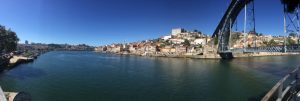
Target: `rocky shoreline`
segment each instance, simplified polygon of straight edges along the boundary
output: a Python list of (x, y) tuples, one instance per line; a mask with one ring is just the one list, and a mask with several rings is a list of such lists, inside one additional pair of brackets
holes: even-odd
[(32, 54), (26, 54), (25, 56), (24, 52), (15, 52), (2, 56), (0, 66), (0, 71), (8, 70), (13, 68), (17, 66), (18, 65), (26, 63), (28, 63), (32, 62), (40, 56), (42, 54), (47, 52), (45, 51), (36, 51), (34, 52), (30, 53)]

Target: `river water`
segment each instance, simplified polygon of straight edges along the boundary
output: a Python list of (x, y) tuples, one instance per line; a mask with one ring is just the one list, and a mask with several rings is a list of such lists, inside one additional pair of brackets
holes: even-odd
[(92, 52), (80, 52), (54, 51), (42, 55), (32, 63), (19, 65), (13, 69), (4, 72), (0, 74), (0, 84), (5, 91), (24, 91), (30, 93), (33, 101), (237, 101), (258, 100), (280, 79), (295, 67), (300, 66), (300, 56), (280, 56), (243, 58), (230, 60), (200, 59), (166, 58), (145, 57), (135, 56), (123, 56), (108, 54), (104, 54)]

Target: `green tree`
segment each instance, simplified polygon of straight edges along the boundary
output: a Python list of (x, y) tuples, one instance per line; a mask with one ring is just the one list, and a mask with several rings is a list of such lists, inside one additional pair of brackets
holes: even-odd
[(268, 42), (267, 46), (271, 46), (278, 45), (277, 41), (276, 43), (274, 39), (272, 39)]
[(217, 45), (218, 43), (218, 36), (217, 36), (213, 38), (214, 42), (214, 45)]
[(293, 38), (288, 37), (287, 40), (287, 44), (292, 45), (290, 44), (295, 44), (297, 42), (292, 39)]
[(6, 49), (8, 53), (9, 52), (16, 51), (17, 47), (17, 46), (19, 39), (17, 36), (17, 34), (13, 31), (9, 29), (7, 32), (8, 35), (7, 36), (8, 41), (7, 39), (7, 44), (6, 47), (7, 45)]
[(295, 33), (290, 33), (289, 36), (292, 37), (296, 37), (298, 35)]
[(19, 39), (17, 36), (15, 32), (10, 29), (6, 30), (5, 27), (0, 25), (0, 52), (3, 52), (8, 53), (16, 50), (17, 48), (17, 46)]
[(190, 46), (190, 41), (186, 39), (185, 39), (183, 43), (185, 46)]
[(61, 45), (55, 44), (48, 44), (48, 47), (53, 48), (51, 49), (63, 48)]
[(240, 33), (232, 33), (231, 35), (230, 44), (233, 45), (240, 39)]
[(167, 45), (163, 44), (160, 44), (160, 47), (158, 48), (163, 48)]
[(268, 42), (267, 41), (263, 41), (264, 46), (265, 45), (268, 45)]
[(166, 45), (167, 45), (167, 46), (172, 44), (173, 43), (169, 40), (167, 40), (163, 43)]
[(4, 49), (5, 43), (5, 41), (6, 37), (5, 39), (6, 35), (6, 31), (5, 27), (0, 25), (0, 53), (2, 53)]
[(195, 46), (197, 48), (203, 48), (202, 44)]

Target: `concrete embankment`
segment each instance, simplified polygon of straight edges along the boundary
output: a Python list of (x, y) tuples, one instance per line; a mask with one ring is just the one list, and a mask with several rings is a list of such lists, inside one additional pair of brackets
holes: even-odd
[[(201, 59), (221, 59), (221, 57), (219, 53), (217, 53), (217, 50), (213, 48), (206, 48), (203, 52), (203, 53), (194, 54), (190, 53), (181, 54), (177, 53), (163, 53), (159, 52), (155, 53), (125, 53), (127, 54), (119, 53), (112, 53), (110, 54), (127, 55), (135, 55), (142, 56), (157, 57), (161, 57), (178, 58), (184, 58)], [(294, 55), (300, 55), (300, 53), (291, 53), (273, 52), (254, 52), (256, 53), (250, 52), (233, 52), (232, 54), (233, 58), (251, 57), (255, 57), (272, 56), (277, 56)], [(111, 53), (109, 52), (104, 52), (107, 53)]]
[[(239, 52), (237, 53), (232, 53), (233, 57), (235, 58), (250, 57), (257, 57), (272, 56), (279, 56), (294, 55), (300, 55), (300, 53), (290, 53), (274, 52), (261, 52), (249, 53)], [(211, 54), (206, 54), (197, 56), (193, 56), (190, 58), (203, 59), (219, 59), (221, 58), (219, 54), (215, 53)]]
[(219, 54), (202, 54), (204, 55), (199, 55), (191, 56), (191, 58), (198, 59), (220, 59), (221, 58)]
[(256, 57), (271, 56), (278, 56), (293, 55), (300, 55), (300, 53), (289, 53), (275, 52), (261, 52), (249, 53), (245, 53), (239, 52), (241, 53), (233, 53), (234, 58), (245, 57)]
[(10, 68), (11, 66), (15, 66), (20, 64), (23, 63), (31, 62), (35, 59), (33, 58), (32, 58), (21, 56), (14, 56), (10, 59), (9, 64)]

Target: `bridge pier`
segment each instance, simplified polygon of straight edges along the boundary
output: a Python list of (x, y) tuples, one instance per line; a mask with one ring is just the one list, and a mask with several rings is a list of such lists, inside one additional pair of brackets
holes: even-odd
[(221, 52), (223, 53), (219, 53), (220, 57), (223, 59), (233, 59), (233, 55), (232, 52)]

